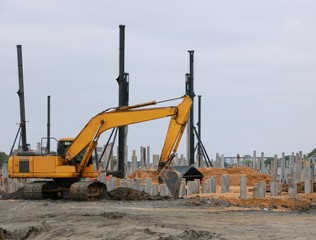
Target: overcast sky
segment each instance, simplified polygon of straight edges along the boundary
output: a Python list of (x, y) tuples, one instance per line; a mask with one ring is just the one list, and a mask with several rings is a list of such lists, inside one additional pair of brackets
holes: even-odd
[[(298, 152), (309, 153), (316, 145), (316, 30), (316, 1), (271, 0), (261, 1), (248, 0), (198, 1), (86, 1), (80, 0), (66, 1), (56, 0), (52, 1), (32, 0), (27, 1), (1, 0), (0, 5), (0, 77), (1, 81), (0, 96), (0, 151), (9, 152), (18, 128), (19, 117), (18, 76), (16, 45), (22, 44), (27, 127), (27, 139), (33, 148), (46, 135), (47, 113), (47, 96), (51, 95), (51, 135), (58, 139), (64, 137), (75, 137), (91, 117), (108, 108), (118, 105), (118, 85), (116, 80), (119, 70), (119, 24), (126, 25), (125, 39), (126, 54), (125, 69), (130, 75), (130, 104), (166, 99), (183, 95), (185, 90), (185, 73), (189, 72), (189, 50), (195, 50), (195, 74), (194, 87), (195, 95), (202, 95), (202, 140), (211, 158), (215, 158), (216, 153), (232, 156), (264, 152), (269, 156), (276, 154)], [(151, 154), (160, 153), (168, 123), (167, 119), (130, 126), (128, 134), (129, 158), (133, 149), (139, 151), (140, 146), (151, 146)], [(185, 135), (178, 153), (186, 154)], [(104, 145), (107, 135), (98, 143)], [(195, 110), (198, 101), (195, 97)]]

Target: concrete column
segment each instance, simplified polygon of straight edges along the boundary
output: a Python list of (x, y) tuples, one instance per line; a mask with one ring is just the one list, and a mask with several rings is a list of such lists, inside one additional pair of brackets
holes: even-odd
[(221, 161), (221, 166), (219, 167), (224, 168), (225, 168), (225, 161), (223, 153), (221, 156), (221, 159), (220, 163)]
[(289, 156), (289, 175), (292, 179), (294, 176), (294, 154), (293, 152), (291, 156)]
[(187, 195), (195, 194), (195, 190), (194, 192), (195, 188), (195, 182), (193, 181), (188, 181), (187, 184)]
[(116, 189), (116, 182), (117, 178), (116, 177), (112, 177), (111, 180), (111, 189)]
[(183, 196), (187, 195), (186, 188), (186, 183), (185, 178), (184, 180), (183, 178), (180, 186), (179, 197), (183, 197)]
[(152, 194), (153, 196), (157, 196), (158, 194), (158, 187), (159, 187), (158, 183), (154, 183), (153, 185), (152, 183)]
[(303, 164), (302, 169), (303, 167), (302, 171), (303, 169), (303, 177), (304, 179), (307, 178), (307, 160), (306, 155), (303, 155), (302, 160), (302, 166)]
[(259, 193), (259, 198), (265, 198), (266, 196), (266, 183), (265, 181), (261, 181), (258, 183)]
[(305, 194), (309, 194), (312, 193), (312, 182), (310, 178), (306, 178), (304, 182), (304, 192)]
[(257, 169), (257, 164), (256, 151), (253, 151), (253, 169), (257, 170), (255, 169)]
[(140, 155), (141, 167), (142, 169), (146, 168), (146, 148), (142, 146), (140, 148)]
[(221, 165), (221, 161), (219, 153), (216, 153), (216, 161), (215, 165), (218, 167), (222, 166)]
[(111, 179), (106, 179), (107, 192), (108, 191), (114, 190), (111, 188)]
[(135, 178), (133, 181), (133, 189), (137, 190), (141, 191), (140, 190), (142, 187), (139, 186), (142, 184), (142, 179), (140, 178)]
[(261, 173), (265, 173), (266, 172), (264, 160), (264, 152), (261, 152), (260, 165), (260, 171)]
[(210, 185), (210, 193), (216, 193), (216, 178), (217, 177), (213, 176), (209, 179)]
[(122, 187), (126, 188), (127, 186), (125, 179), (120, 179), (119, 182), (119, 186)]
[(194, 192), (197, 194), (201, 193), (200, 192), (200, 188), (201, 184), (200, 179), (195, 179), (194, 181), (195, 183), (194, 188)]
[(288, 178), (288, 195), (292, 197), (295, 197), (296, 195), (295, 189), (295, 185), (294, 178), (290, 177), (292, 178)]
[(179, 166), (180, 164), (180, 160), (177, 153), (176, 152), (174, 159), (173, 158), (173, 163), (174, 165)]
[(153, 156), (153, 167), (156, 168), (158, 167), (159, 161), (159, 155), (155, 154)]
[(133, 181), (131, 179), (127, 179), (126, 182), (126, 186), (129, 188), (133, 188)]
[(147, 146), (146, 157), (146, 167), (149, 168), (150, 160), (150, 146)]
[(224, 193), (229, 192), (229, 175), (225, 174), (224, 174), (222, 175), (221, 176), (221, 193)]
[(152, 195), (152, 179), (150, 178), (145, 178), (144, 181), (144, 189), (145, 193), (147, 193), (151, 195)]
[(312, 170), (311, 165), (312, 167), (311, 160), (310, 158), (307, 158), (307, 178), (311, 178), (312, 180)]
[(206, 179), (206, 180), (203, 185), (203, 193), (216, 193), (216, 178), (217, 177), (213, 176), (210, 178)]
[(280, 177), (281, 183), (285, 183), (286, 182), (285, 169), (285, 153), (282, 153), (281, 164), (281, 172)]
[(240, 177), (240, 199), (247, 199), (247, 175), (245, 174), (241, 174)]
[(272, 180), (276, 180), (277, 178), (277, 155), (274, 155), (274, 159), (271, 164), (271, 174)]
[(271, 196), (277, 196), (277, 192), (278, 194), (277, 189), (277, 181), (275, 180), (270, 180), (270, 192)]
[(299, 154), (297, 152), (295, 159), (295, 181), (300, 181), (300, 178), (302, 170), (302, 164), (301, 159)]
[(137, 160), (136, 151), (134, 150), (133, 149), (132, 154), (131, 161), (132, 159), (131, 168), (131, 174), (133, 174), (137, 169)]
[(253, 189), (253, 199), (258, 199), (259, 197), (259, 187), (258, 186), (254, 186)]
[(185, 166), (184, 156), (182, 153), (180, 156), (180, 166)]

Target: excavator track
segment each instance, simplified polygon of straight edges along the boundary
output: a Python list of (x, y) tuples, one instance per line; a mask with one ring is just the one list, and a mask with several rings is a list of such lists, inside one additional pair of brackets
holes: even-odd
[(26, 199), (39, 199), (37, 200), (50, 198), (51, 199), (57, 199), (62, 197), (62, 189), (52, 181), (34, 181), (36, 182), (32, 182), (25, 185), (23, 193), (23, 197)]
[(105, 184), (101, 182), (95, 181), (78, 181), (80, 182), (73, 183), (70, 187), (69, 197), (73, 200), (96, 200), (104, 198), (106, 195), (107, 190)]
[(50, 181), (36, 181), (27, 184), (24, 188), (23, 193), (23, 198), (26, 199), (36, 200), (47, 199), (59, 199), (63, 198), (64, 199), (79, 200), (83, 201), (88, 200), (95, 200), (100, 199), (105, 197), (107, 192), (106, 190), (106, 186), (104, 183), (96, 181), (79, 181), (72, 184), (61, 184), (60, 182)]

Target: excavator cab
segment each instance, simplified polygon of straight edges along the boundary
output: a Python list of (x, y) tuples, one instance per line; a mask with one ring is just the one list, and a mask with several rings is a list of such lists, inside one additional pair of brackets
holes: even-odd
[(67, 139), (63, 138), (65, 139), (61, 139), (58, 141), (57, 148), (57, 155), (63, 157), (61, 158), (65, 158), (65, 153), (68, 147), (72, 144), (74, 139), (73, 138)]

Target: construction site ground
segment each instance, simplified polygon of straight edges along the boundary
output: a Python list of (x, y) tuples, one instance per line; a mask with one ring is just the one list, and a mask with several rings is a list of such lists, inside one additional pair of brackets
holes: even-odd
[[(154, 197), (132, 189), (120, 188), (110, 191), (107, 198), (97, 201), (78, 202), (67, 200), (22, 200), (19, 191), (12, 194), (4, 194), (0, 202), (0, 239), (157, 239), (161, 240), (190, 239), (315, 239), (316, 233), (316, 193), (308, 194), (299, 193), (295, 198), (289, 197), (285, 191), (281, 196), (271, 196), (268, 192), (265, 199), (252, 199), (252, 186), (256, 181), (249, 180), (254, 178), (258, 181), (265, 179), (269, 180), (268, 176), (259, 174), (250, 169), (242, 168), (238, 170), (226, 170), (231, 176), (231, 185), (229, 193), (220, 193), (219, 187), (217, 193), (192, 195), (176, 200), (166, 197)], [(243, 200), (239, 198), (238, 178), (233, 175), (239, 175), (245, 171), (248, 171), (249, 188), (248, 199)], [(148, 172), (144, 171), (142, 177), (148, 177)], [(208, 169), (204, 171), (216, 171)]]

